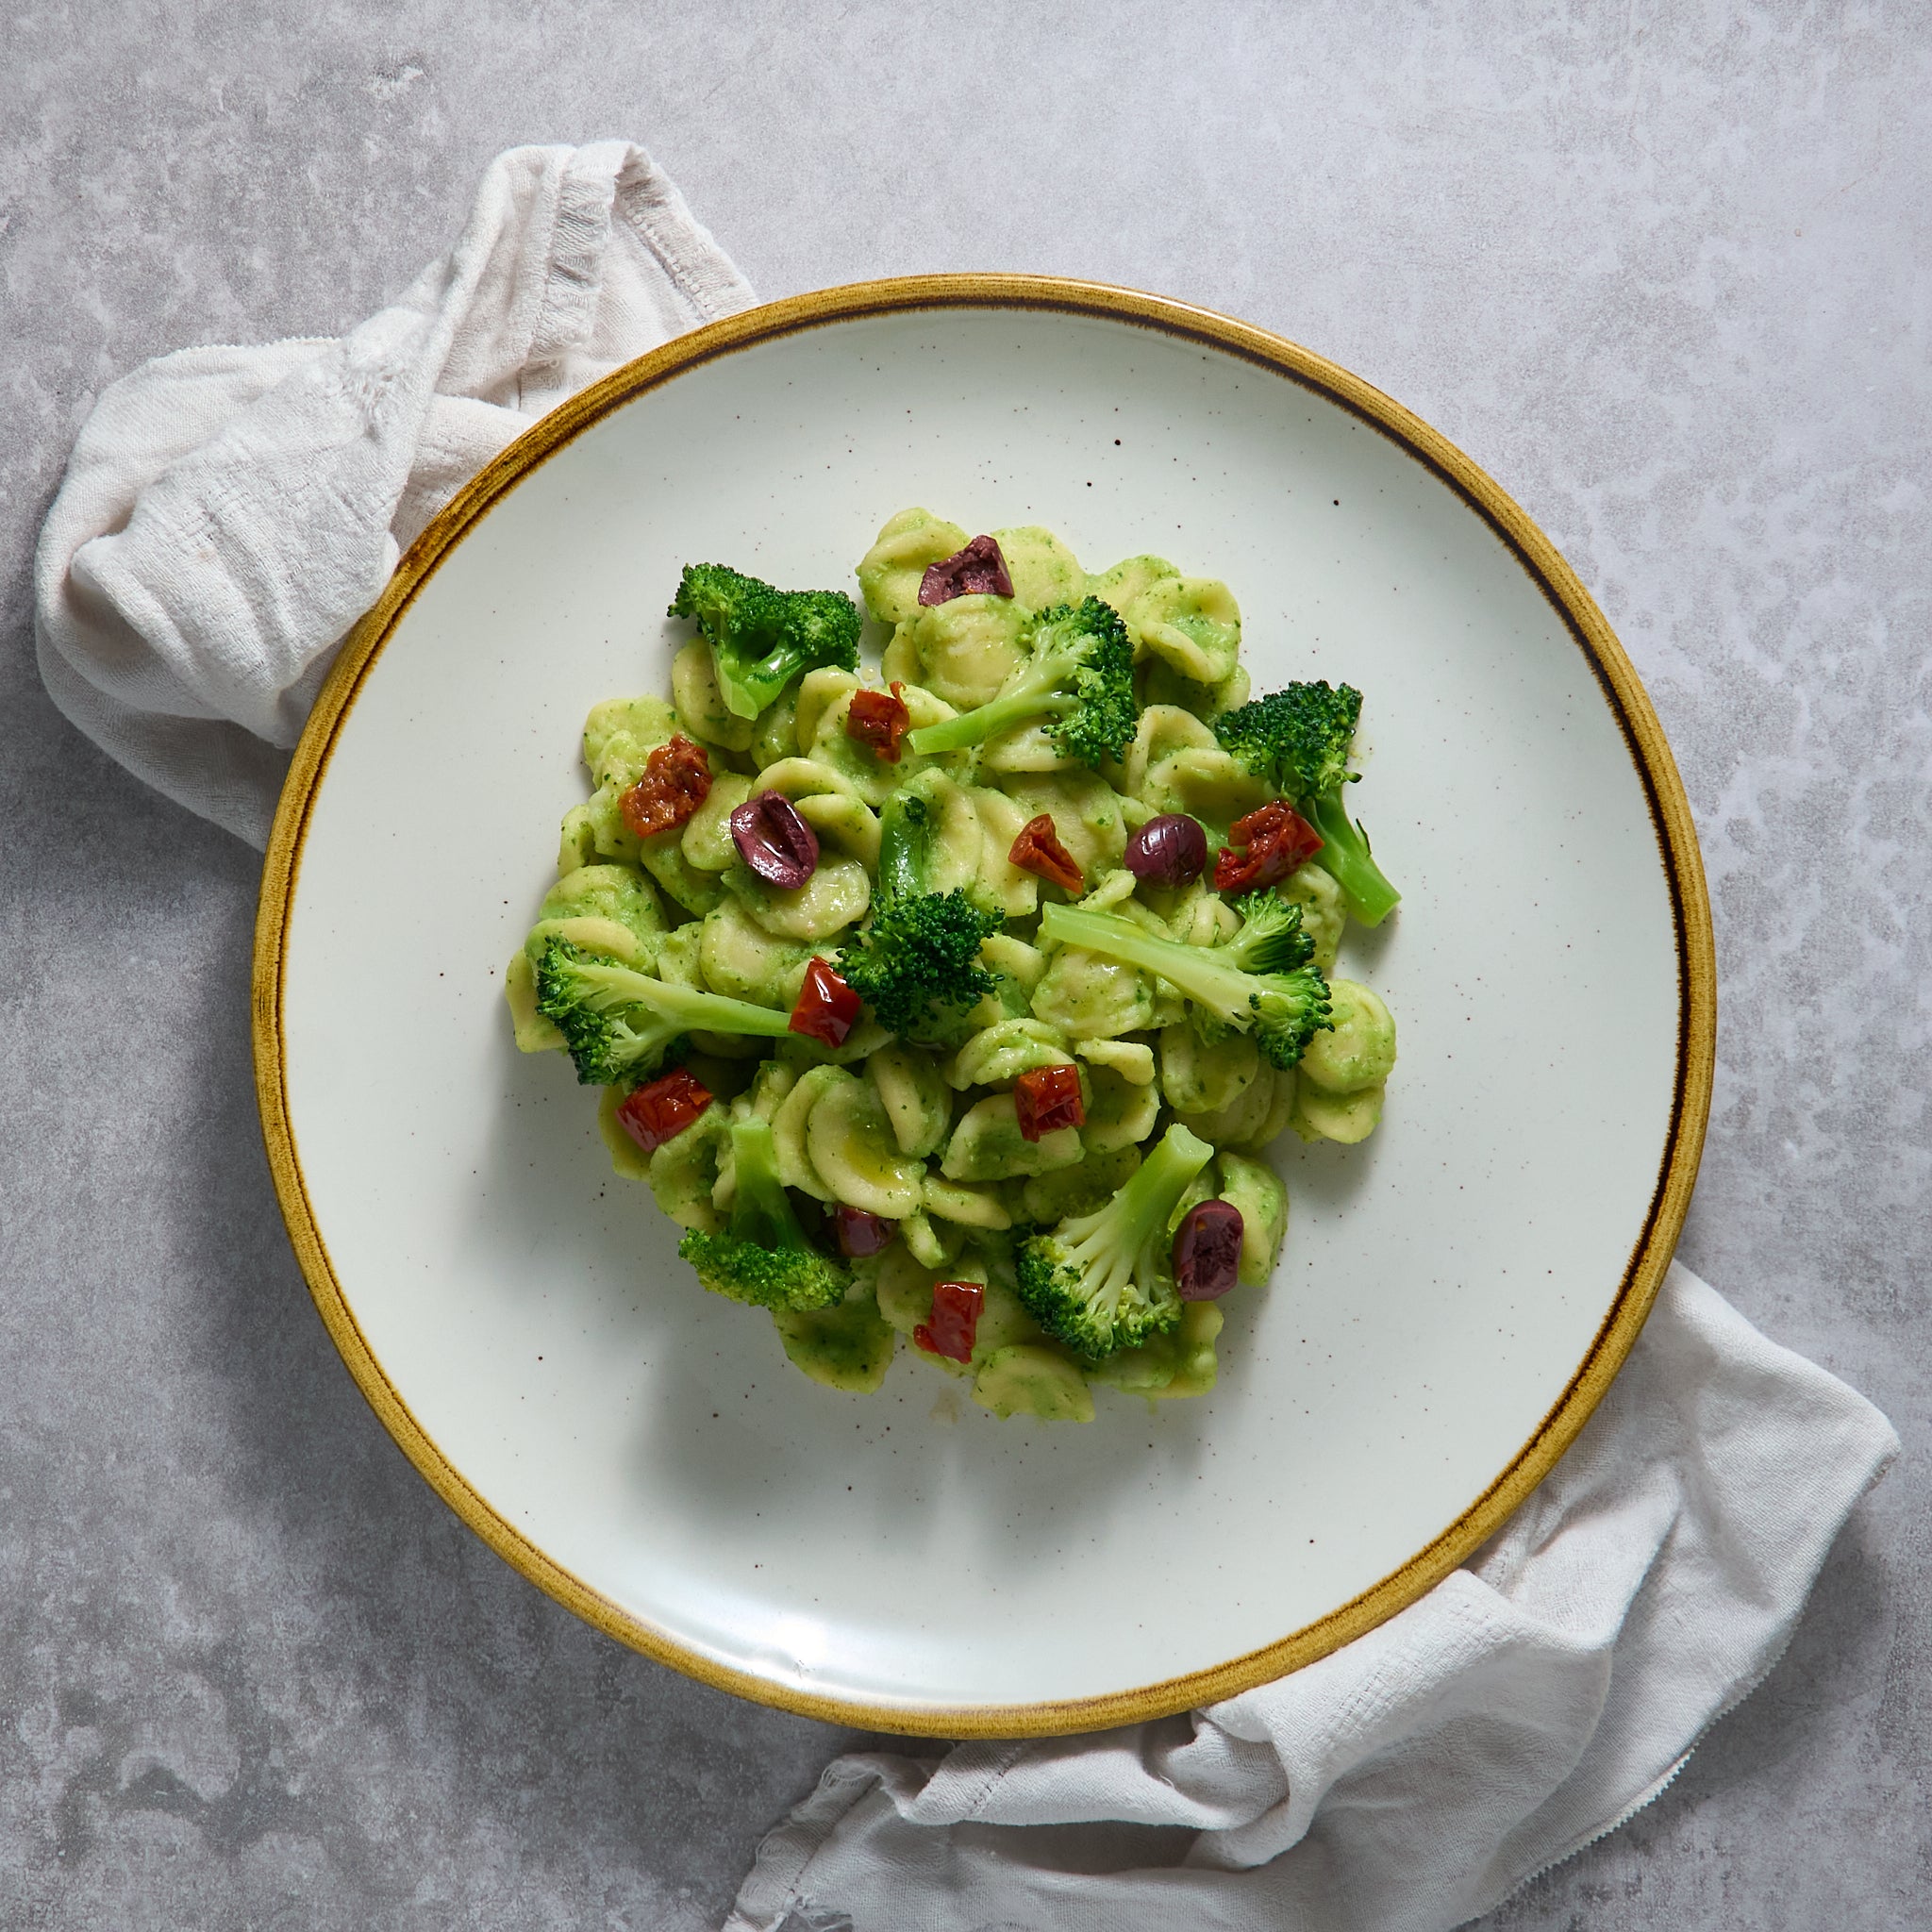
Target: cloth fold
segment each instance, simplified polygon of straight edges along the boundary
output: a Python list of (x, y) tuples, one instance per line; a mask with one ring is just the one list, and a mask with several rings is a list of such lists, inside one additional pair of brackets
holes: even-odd
[(523, 147), (499, 156), (486, 170), (458, 242), (389, 306), (341, 338), (183, 351), (153, 360), (105, 390), (82, 430), (42, 531), (36, 564), (36, 633), (42, 680), (75, 725), (159, 791), (264, 847), (288, 758), (342, 636), (378, 596), (403, 550), (473, 474), (531, 423), (580, 387), (688, 328), (751, 305), (753, 291), (642, 148), (608, 141), (586, 146)]
[[(1089, 1737), (959, 1745), (940, 1757), (873, 1754), (844, 1757), (761, 1848), (724, 1932), (1442, 1932), (1484, 1912), (1530, 1876), (1612, 1828), (1668, 1785), (1707, 1728), (1756, 1686), (1780, 1656), (1845, 1515), (1895, 1456), (1898, 1439), (1878, 1410), (1825, 1372), (1767, 1341), (1696, 1275), (1674, 1264), (1629, 1360), (1576, 1442), (1516, 1517), (1466, 1566), (1387, 1624), (1299, 1673), (1197, 1713)], [(1177, 1828), (1123, 1842), (1101, 1820)]]

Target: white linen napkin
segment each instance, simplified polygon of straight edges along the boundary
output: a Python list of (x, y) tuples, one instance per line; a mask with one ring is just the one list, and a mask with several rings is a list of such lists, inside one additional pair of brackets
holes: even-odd
[[(1442, 1932), (1488, 1910), (1524, 1880), (1611, 1829), (1671, 1782), (1706, 1729), (1754, 1688), (1781, 1655), (1821, 1563), (1851, 1507), (1896, 1455), (1898, 1439), (1876, 1408), (1824, 1370), (1768, 1341), (1692, 1273), (1674, 1264), (1632, 1356), (1577, 1441), (1516, 1517), (1465, 1567), (1385, 1624), (1297, 1674), (1189, 1716), (1059, 1740), (960, 1744), (937, 1760), (880, 1753), (844, 1757), (761, 1848), (724, 1932)], [(1186, 1829), (1162, 1864), (1152, 1834), (1097, 1829), (1095, 1820)]]
[(289, 756), (342, 636), (377, 596), (404, 549), (472, 474), (531, 423), (588, 381), (694, 325), (752, 305), (753, 291), (644, 151), (623, 142), (509, 150), (489, 165), (457, 244), (386, 308), (341, 338), (188, 350), (155, 359), (105, 390), (83, 428), (42, 530), (36, 564), (36, 633), (43, 682), (70, 721), (151, 786), (264, 848)]
[[(1694, 1275), (1674, 1267), (1627, 1366), (1559, 1468), (1474, 1563), (1374, 1632), (1293, 1676), (1188, 1717), (1083, 1739), (961, 1746), (941, 1757), (847, 1757), (763, 1846), (728, 1924), (734, 1932), (1164, 1928), (1426, 1932), (1458, 1924), (1614, 1824), (1667, 1784), (1703, 1731), (1776, 1660), (1839, 1524), (1898, 1447), (1882, 1415), (1825, 1373), (1765, 1341)], [(752, 291), (641, 148), (608, 143), (511, 150), (490, 165), (458, 244), (387, 308), (342, 338), (186, 351), (154, 360), (105, 391), (84, 428), (42, 534), (36, 575), (37, 638), (47, 689), (75, 725), (167, 795), (263, 846), (291, 747), (337, 645), (431, 515), (501, 446), (575, 389), (688, 327), (750, 305)], [(1176, 1864), (1135, 1866), (1102, 1820), (1192, 1832)]]

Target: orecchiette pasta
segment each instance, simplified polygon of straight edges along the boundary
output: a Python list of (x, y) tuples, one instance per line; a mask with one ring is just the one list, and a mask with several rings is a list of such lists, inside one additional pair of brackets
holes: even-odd
[(859, 922), (870, 904), (871, 883), (865, 868), (854, 858), (824, 857), (805, 885), (788, 891), (767, 886), (738, 868), (725, 880), (731, 891), (741, 898), (751, 918), (768, 932), (777, 937), (808, 941), (824, 940)]
[(1076, 602), (1086, 593), (1085, 575), (1072, 550), (1051, 531), (1036, 525), (993, 531), (1013, 585), (1014, 596), (1009, 602), (1022, 608), (1038, 612), (1056, 606)]
[(875, 1088), (849, 1074), (827, 1087), (811, 1108), (806, 1123), (806, 1142), (812, 1168), (830, 1191), (831, 1198), (885, 1218), (897, 1220), (921, 1209), (924, 1165), (902, 1153)]
[(1123, 1036), (1148, 1028), (1154, 1016), (1153, 992), (1145, 977), (1134, 968), (1071, 945), (1057, 951), (1031, 999), (1032, 1012), (1074, 1041)]
[(963, 548), (969, 534), (958, 525), (935, 517), (924, 508), (910, 508), (891, 518), (856, 569), (868, 611), (878, 622), (895, 625), (919, 612), (919, 587), (926, 570)]
[(941, 1166), (945, 1178), (958, 1181), (990, 1181), (1043, 1174), (1078, 1162), (1083, 1156), (1078, 1129), (1069, 1125), (1029, 1140), (1021, 1133), (1014, 1095), (1009, 1091), (991, 1094), (970, 1106), (955, 1125)]
[(1141, 595), (1161, 580), (1178, 578), (1181, 573), (1165, 559), (1149, 554), (1124, 559), (1103, 573), (1087, 578), (1086, 593), (1099, 597), (1122, 614), (1131, 641), (1139, 645), (1140, 637), (1132, 612)]
[(684, 826), (679, 842), (683, 858), (696, 872), (723, 873), (739, 858), (728, 825), (732, 812), (752, 795), (752, 780), (736, 773), (724, 772), (715, 778), (708, 797)]
[(734, 897), (724, 900), (703, 920), (698, 964), (707, 989), (717, 993), (788, 1010), (794, 1002), (809, 952), (805, 946), (777, 938), (753, 918), (741, 902)]
[[(1026, 633), (1024, 612), (1011, 600), (975, 593), (923, 609), (901, 625), (913, 677), (947, 704), (963, 711), (989, 701), (1022, 661)], [(888, 675), (904, 676), (899, 669), (888, 667)]]
[(1111, 1068), (1096, 1066), (1091, 1074), (1092, 1099), (1086, 1111), (1086, 1122), (1080, 1131), (1083, 1149), (1089, 1156), (1113, 1153), (1141, 1143), (1154, 1130), (1161, 1103), (1153, 1083), (1135, 1083)]
[(1134, 598), (1126, 619), (1147, 650), (1196, 683), (1215, 685), (1229, 677), (1236, 670), (1241, 640), (1241, 619), (1238, 605), (1225, 584), (1214, 579), (1177, 576), (1158, 579)]
[(684, 728), (692, 736), (729, 751), (744, 751), (753, 743), (754, 722), (735, 716), (726, 706), (718, 684), (711, 646), (700, 638), (684, 646), (673, 662), (672, 685), (675, 707)]
[(1167, 1103), (1182, 1113), (1213, 1113), (1229, 1108), (1259, 1076), (1264, 1065), (1253, 1038), (1227, 1034), (1208, 1045), (1193, 1024), (1184, 1021), (1164, 1028), (1158, 1036), (1160, 1086)]
[(837, 1198), (813, 1165), (807, 1135), (808, 1121), (819, 1099), (833, 1087), (855, 1078), (846, 1070), (834, 1066), (818, 1066), (804, 1073), (778, 1104), (770, 1119), (779, 1176), (785, 1186), (800, 1190), (828, 1203)]
[(1042, 1020), (1010, 1017), (975, 1033), (942, 1070), (950, 1086), (960, 1092), (974, 1087), (1009, 1087), (1021, 1074), (1043, 1067), (1074, 1064), (1064, 1035)]
[(930, 1055), (891, 1040), (866, 1060), (866, 1075), (871, 1078), (902, 1153), (922, 1159), (938, 1152), (946, 1141), (951, 1120), (951, 1093), (939, 1065)]

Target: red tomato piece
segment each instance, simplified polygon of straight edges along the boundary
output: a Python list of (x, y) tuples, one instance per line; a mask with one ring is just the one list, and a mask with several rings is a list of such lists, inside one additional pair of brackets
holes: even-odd
[(815, 958), (808, 964), (801, 991), (790, 1020), (790, 1030), (835, 1047), (842, 1044), (862, 1015), (862, 1002), (858, 994), (822, 958)]
[(1085, 887), (1081, 869), (1058, 839), (1051, 814), (1041, 814), (1024, 824), (1009, 851), (1008, 862), (1071, 892), (1080, 892)]
[(1323, 848), (1324, 841), (1311, 825), (1282, 800), (1273, 800), (1234, 823), (1229, 834), (1231, 844), (1217, 855), (1213, 882), (1216, 890), (1225, 893), (1245, 892), (1282, 881)]
[(912, 1338), (917, 1347), (959, 1362), (971, 1362), (984, 1298), (984, 1287), (974, 1282), (942, 1282), (934, 1286), (929, 1322), (915, 1325)]
[(1071, 1064), (1062, 1064), (1030, 1070), (1018, 1076), (1013, 1089), (1020, 1133), (1029, 1142), (1038, 1142), (1044, 1134), (1065, 1127), (1080, 1127), (1085, 1122), (1078, 1070)]
[(626, 827), (641, 840), (684, 825), (706, 800), (713, 784), (706, 749), (680, 734), (650, 752), (643, 775), (620, 798), (620, 811)]
[(713, 1095), (691, 1074), (681, 1067), (634, 1091), (621, 1103), (616, 1115), (621, 1126), (645, 1154), (652, 1153), (692, 1124), (711, 1103)]
[(852, 740), (870, 748), (882, 760), (897, 764), (901, 758), (900, 740), (909, 724), (909, 712), (900, 696), (904, 682), (894, 680), (889, 692), (862, 689), (854, 694), (846, 716), (845, 734)]

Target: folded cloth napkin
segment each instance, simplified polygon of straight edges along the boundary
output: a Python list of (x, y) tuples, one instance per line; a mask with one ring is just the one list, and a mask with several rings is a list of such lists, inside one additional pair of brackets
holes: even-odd
[[(1575, 1443), (1516, 1517), (1464, 1568), (1377, 1629), (1294, 1674), (1189, 1716), (1068, 1740), (961, 1744), (935, 1760), (876, 1753), (841, 1758), (760, 1851), (724, 1932), (1441, 1932), (1481, 1914), (1527, 1878), (1614, 1827), (1670, 1783), (1707, 1727), (1750, 1691), (1782, 1654), (1817, 1571), (1849, 1510), (1897, 1453), (1897, 1438), (1875, 1407), (1824, 1371), (1765, 1340), (1698, 1276), (1674, 1265), (1631, 1357)], [(1098, 1820), (1181, 1828), (1188, 1835), (1101, 1828)]]
[(583, 147), (523, 147), (499, 156), (486, 171), (458, 242), (390, 305), (341, 338), (188, 350), (153, 360), (106, 390), (82, 430), (42, 534), (36, 567), (36, 627), (42, 675), (57, 705), (77, 727), (156, 789), (263, 848), (291, 748), (343, 634), (376, 599), (405, 546), (479, 467), (531, 423), (582, 385), (693, 325), (751, 306), (753, 291), (641, 148), (612, 141)]
[[(1766, 1341), (1692, 1274), (1674, 1268), (1625, 1371), (1557, 1470), (1476, 1560), (1383, 1627), (1295, 1675), (1193, 1715), (1094, 1737), (960, 1747), (941, 1758), (844, 1757), (761, 1851), (729, 1924), (735, 1932), (1000, 1928), (1442, 1928), (1460, 1923), (1615, 1824), (1667, 1784), (1701, 1733), (1771, 1668), (1845, 1512), (1894, 1455), (1897, 1441), (1878, 1412), (1826, 1374)], [(72, 722), (158, 790), (262, 846), (288, 757), (336, 647), (427, 520), (496, 450), (575, 389), (686, 328), (750, 305), (752, 291), (641, 148), (608, 143), (512, 150), (489, 166), (458, 244), (389, 307), (341, 338), (187, 351), (153, 361), (106, 391), (83, 429), (43, 530), (36, 566), (37, 632), (45, 683)], [(1186, 1831), (1140, 1833), (1137, 1867), (1101, 1820)]]

